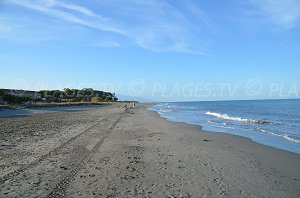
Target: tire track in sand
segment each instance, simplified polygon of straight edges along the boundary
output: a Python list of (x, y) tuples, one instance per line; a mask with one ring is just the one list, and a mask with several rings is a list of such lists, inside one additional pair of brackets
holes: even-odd
[(62, 180), (58, 183), (57, 183), (55, 188), (49, 193), (47, 197), (49, 198), (65, 197), (65, 194), (66, 190), (69, 186), (69, 185), (74, 179), (77, 174), (92, 158), (96, 152), (100, 147), (103, 143), (104, 141), (113, 130), (126, 112), (127, 111), (123, 112), (122, 112), (120, 116), (118, 118), (107, 131), (104, 137), (100, 139), (90, 152), (86, 154), (86, 155)]
[(89, 127), (82, 132), (72, 137), (62, 144), (51, 151), (44, 155), (43, 155), (36, 160), (27, 165), (23, 166), (20, 168), (0, 178), (0, 185), (4, 184), (6, 181), (12, 179), (17, 176), (29, 169), (37, 165), (51, 156), (56, 154), (63, 148), (81, 136), (86, 133), (90, 130), (96, 127), (100, 123), (105, 121), (109, 119), (114, 116), (110, 116), (112, 117), (107, 117), (103, 119), (102, 119), (95, 124)]

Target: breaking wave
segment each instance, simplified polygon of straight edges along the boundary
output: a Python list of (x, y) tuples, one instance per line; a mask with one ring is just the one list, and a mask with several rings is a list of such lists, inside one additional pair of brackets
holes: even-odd
[(223, 119), (235, 121), (241, 122), (245, 122), (259, 124), (264, 124), (268, 123), (268, 122), (260, 120), (250, 119), (238, 117), (232, 117), (227, 114), (223, 114), (214, 112), (207, 112), (204, 114), (208, 115)]

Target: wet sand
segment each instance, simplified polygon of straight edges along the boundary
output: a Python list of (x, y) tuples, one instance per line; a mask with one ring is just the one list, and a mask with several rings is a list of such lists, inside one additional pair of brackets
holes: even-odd
[(276, 149), (258, 144), (246, 138), (227, 134), (207, 132), (201, 130), (196, 126), (170, 122), (161, 118), (154, 112), (145, 110), (145, 105), (139, 105), (134, 109), (126, 110), (119, 106), (108, 106), (91, 108), (74, 111), (66, 111), (48, 112), (18, 117), (0, 118), (0, 134), (1, 138), (0, 153), (0, 197), (168, 197), (300, 197), (300, 155)]

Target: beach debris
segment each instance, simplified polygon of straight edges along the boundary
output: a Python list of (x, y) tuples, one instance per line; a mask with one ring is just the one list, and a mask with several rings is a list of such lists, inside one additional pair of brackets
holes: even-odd
[(202, 140), (205, 142), (209, 142), (213, 140), (207, 139)]
[(64, 166), (59, 167), (64, 170), (67, 170), (68, 168)]

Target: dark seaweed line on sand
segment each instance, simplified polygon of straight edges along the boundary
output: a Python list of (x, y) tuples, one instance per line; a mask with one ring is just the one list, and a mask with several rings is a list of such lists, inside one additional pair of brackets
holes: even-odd
[(46, 154), (42, 156), (36, 160), (31, 163), (16, 170), (8, 174), (1, 178), (0, 179), (0, 184), (2, 184), (11, 179), (14, 177), (15, 177), (29, 169), (37, 165), (49, 157), (55, 154), (64, 147), (73, 141), (87, 132), (91, 129), (95, 127), (100, 123), (104, 121), (109, 119), (110, 118), (105, 118), (99, 121), (95, 124), (89, 127), (82, 132), (73, 137), (69, 139), (58, 147)]
[(73, 181), (78, 173), (92, 158), (96, 152), (100, 147), (103, 143), (104, 141), (113, 130), (118, 123), (119, 122), (126, 111), (122, 113), (121, 114), (119, 117), (108, 130), (103, 138), (101, 138), (89, 153), (87, 153), (85, 157), (68, 173), (56, 186), (48, 195), (47, 197), (49, 198), (56, 197), (54, 198), (61, 197), (65, 197), (65, 192), (71, 182), (72, 181)]

